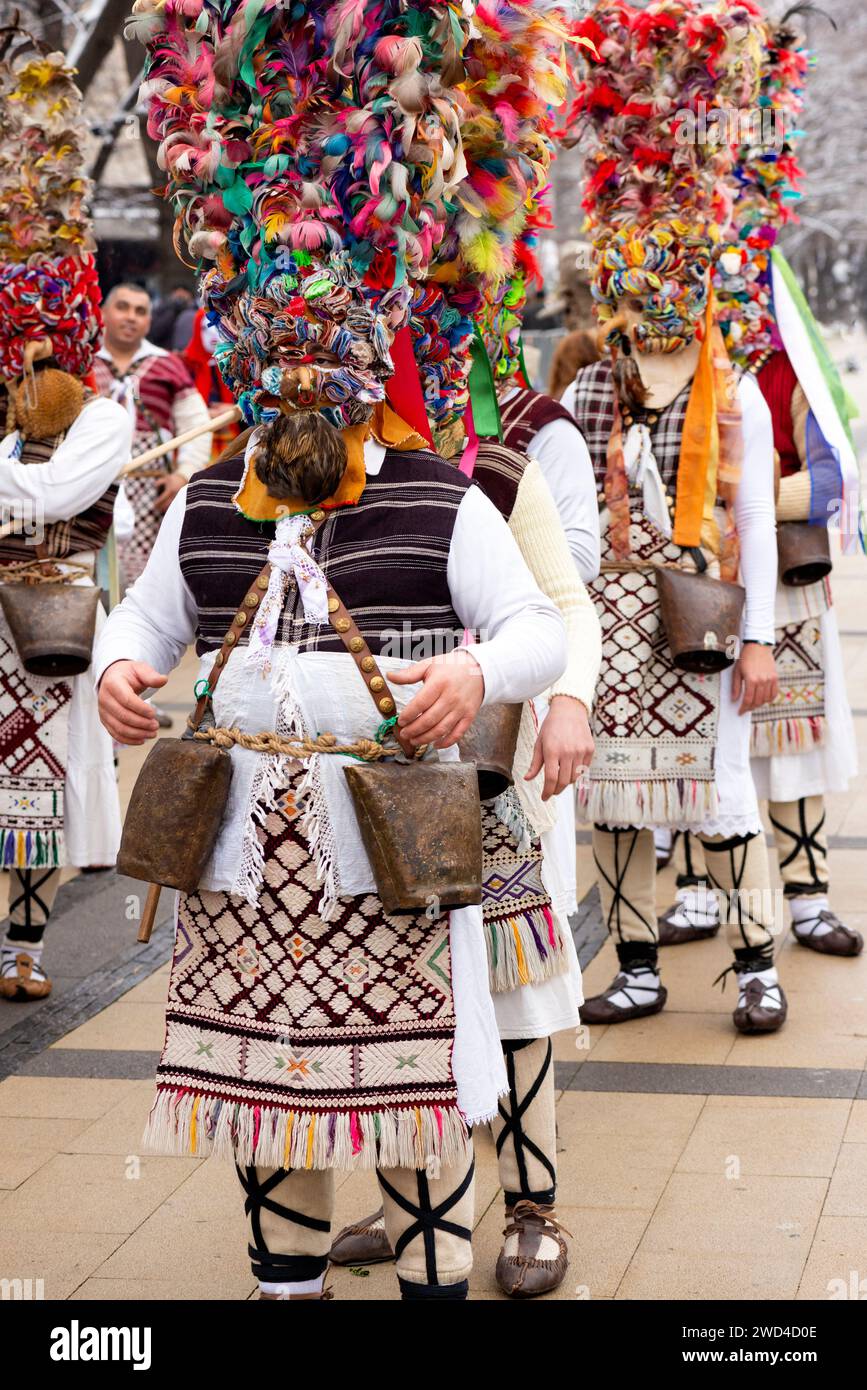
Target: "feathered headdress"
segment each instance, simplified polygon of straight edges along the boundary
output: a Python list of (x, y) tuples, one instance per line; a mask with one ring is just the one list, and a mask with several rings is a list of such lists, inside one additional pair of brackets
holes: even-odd
[(407, 321), (412, 282), (425, 275), (446, 226), (451, 188), (463, 174), (460, 135), (452, 88), (462, 77), (467, 24), (461, 5), (444, 0), (296, 0), (137, 0), (129, 30), (147, 44), (148, 60), (143, 94), (176, 214), (176, 242), (203, 271), (204, 300), (223, 338), (215, 353), (222, 373), (250, 421), (272, 418), (284, 403), (315, 404), (336, 424), (360, 423), (383, 398), (394, 334)]
[(730, 355), (743, 366), (753, 367), (780, 342), (774, 323), (771, 287), (771, 252), (783, 224), (796, 219), (803, 175), (795, 150), (807, 76), (812, 60), (794, 16), (811, 6), (799, 5), (765, 26), (760, 95), (753, 127), (739, 148), (731, 179), (734, 194), (732, 216), (715, 270), (714, 285), (718, 316)]
[(0, 31), (0, 381), (20, 377), (36, 346), (50, 341), (50, 353), (61, 370), (80, 378), (88, 372), (101, 333), (100, 294), (92, 252), (93, 242), (87, 207), (90, 186), (83, 173), (81, 96), (62, 54), (50, 51), (14, 24)]
[(654, 0), (643, 9), (620, 0), (600, 0), (575, 32), (594, 41), (599, 57), (589, 58), (570, 113), (568, 132), (589, 137), (584, 204), (594, 241), (595, 265), (593, 291), (602, 323), (614, 317), (616, 300), (629, 293), (646, 299), (646, 314), (639, 346), (645, 350), (675, 351), (692, 338), (706, 313), (711, 251), (730, 216), (730, 194), (723, 178), (732, 166), (741, 115), (755, 100), (761, 51), (758, 7), (750, 0), (717, 0), (709, 7), (696, 0)]
[(540, 228), (551, 224), (544, 201), (553, 149), (553, 109), (565, 101), (567, 85), (565, 5), (545, 5), (536, 0), (483, 0), (475, 10), (472, 36), (466, 50), (466, 79), (458, 91), (466, 174), (456, 189), (455, 210), (433, 262), (430, 279), (415, 289), (412, 326), (427, 408), (449, 450), (457, 442), (447, 434), (462, 417), (468, 400), (473, 341), (477, 320), (495, 372), (506, 375), (516, 367), (520, 318), (530, 278), (539, 274), (534, 252)]

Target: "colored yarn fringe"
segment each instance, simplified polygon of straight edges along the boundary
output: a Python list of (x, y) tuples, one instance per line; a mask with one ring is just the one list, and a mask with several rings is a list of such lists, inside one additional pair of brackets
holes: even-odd
[(790, 718), (770, 719), (766, 721), (753, 721), (751, 732), (751, 757), (771, 757), (776, 755), (797, 754), (811, 751), (825, 745), (827, 722), (825, 716), (805, 716)]
[(716, 818), (718, 811), (718, 792), (713, 781), (701, 782), (691, 779), (677, 779), (653, 782), (618, 782), (586, 779), (578, 785), (576, 803), (584, 819), (592, 823), (615, 826), (634, 825), (650, 825), (699, 826)]
[(563, 973), (568, 967), (565, 945), (557, 919), (548, 907), (539, 907), (514, 916), (485, 919), (485, 935), (488, 957), (490, 985), (493, 992), (505, 992), (525, 985), (539, 983)]
[(364, 1169), (398, 1167), (422, 1169), (457, 1165), (466, 1157), (469, 1140), (467, 1124), (455, 1105), (397, 1108), (387, 1110), (314, 1113), (229, 1100), (183, 1088), (159, 1086), (142, 1141), (150, 1152), (169, 1155), (206, 1157), (211, 1154), (245, 1165), (299, 1169)]
[(0, 832), (0, 865), (4, 868), (53, 868), (65, 865), (64, 833), (57, 831), (26, 831), (5, 829)]

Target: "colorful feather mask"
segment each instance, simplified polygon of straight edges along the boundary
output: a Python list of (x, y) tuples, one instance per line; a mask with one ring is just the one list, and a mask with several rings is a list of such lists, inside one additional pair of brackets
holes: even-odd
[(176, 215), (176, 243), (202, 271), (206, 305), (224, 340), (216, 353), (222, 373), (250, 421), (267, 418), (279, 409), (315, 403), (336, 423), (356, 423), (370, 415), (392, 370), (389, 344), (409, 315), (413, 283), (425, 277), (450, 215), (454, 188), (465, 175), (454, 86), (463, 78), (468, 22), (462, 6), (449, 0), (309, 0), (137, 0), (129, 30), (147, 44), (148, 61), (142, 93)]
[[(640, 351), (677, 351), (701, 333), (709, 294), (708, 274), (713, 252), (731, 215), (731, 193), (726, 177), (733, 167), (739, 131), (757, 97), (761, 56), (760, 12), (753, 0), (654, 0), (642, 8), (621, 0), (600, 0), (574, 31), (594, 41), (599, 56), (586, 59), (564, 134), (587, 145), (584, 207), (594, 247), (593, 293), (601, 323), (614, 318), (618, 297), (627, 293), (645, 299), (645, 320), (635, 342)], [(613, 333), (610, 344), (617, 347), (621, 334)]]
[(84, 174), (83, 142), (85, 130), (74, 73), (60, 53), (50, 51), (14, 23), (0, 32), (0, 381), (16, 378), (24, 369), (28, 345), (50, 339), (51, 353), (59, 368), (81, 378), (88, 372), (101, 335), (100, 294), (92, 251), (94, 246), (87, 203), (91, 188)]
[(760, 97), (753, 127), (739, 147), (731, 181), (734, 196), (731, 221), (724, 236), (714, 270), (714, 287), (719, 321), (730, 356), (744, 367), (754, 367), (781, 342), (774, 323), (771, 283), (771, 252), (783, 225), (796, 219), (803, 175), (796, 152), (807, 75), (813, 61), (794, 18), (800, 6), (781, 19), (764, 27)]

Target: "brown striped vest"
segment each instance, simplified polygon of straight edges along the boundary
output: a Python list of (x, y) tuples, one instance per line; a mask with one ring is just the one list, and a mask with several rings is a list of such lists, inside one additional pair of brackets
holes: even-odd
[[(436, 637), (445, 648), (460, 641), (463, 627), (453, 608), (447, 578), (449, 550), (458, 507), (470, 482), (457, 469), (431, 453), (387, 451), (379, 474), (369, 478), (357, 505), (331, 511), (314, 538), (313, 553), (374, 653), (412, 654), (403, 639)], [(232, 500), (243, 476), (243, 458), (235, 457), (195, 475), (187, 487), (185, 514), (179, 545), (180, 568), (198, 609), (197, 650), (199, 654), (219, 646), (246, 591), (265, 564), (275, 524), (248, 520), (238, 512)], [(306, 623), (294, 588), (284, 609), (277, 640), (307, 651), (344, 651), (340, 637), (329, 628)]]

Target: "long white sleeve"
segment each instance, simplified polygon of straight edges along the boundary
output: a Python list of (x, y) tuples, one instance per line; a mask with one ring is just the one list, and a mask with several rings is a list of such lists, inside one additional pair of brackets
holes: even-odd
[(521, 702), (542, 693), (556, 681), (565, 669), (567, 657), (565, 627), (557, 606), (538, 589), (505, 520), (478, 487), (469, 488), (458, 509), (450, 547), (447, 575), (453, 605), (462, 623), (481, 638), (471, 650), (485, 677), (485, 703)]
[(596, 487), (592, 463), (584, 438), (575, 426), (560, 418), (542, 427), (532, 439), (527, 450), (529, 457), (537, 460), (556, 505), (574, 563), (582, 580), (587, 584), (598, 575), (600, 563), (600, 531)]
[(739, 384), (744, 448), (743, 467), (734, 507), (741, 554), (741, 576), (746, 592), (743, 635), (745, 639), (773, 643), (777, 568), (776, 529), (774, 491), (774, 452), (772, 417), (760, 389), (752, 376), (744, 375)]
[(70, 427), (64, 439), (46, 464), (23, 464), (6, 458), (0, 459), (0, 505), (7, 507), (27, 501), (46, 524), (71, 519), (95, 503), (106, 491), (130, 457), (132, 436), (131, 420), (123, 407), (112, 401), (100, 397), (88, 403)]
[(116, 661), (126, 659), (146, 662), (163, 674), (168, 674), (180, 661), (188, 645), (196, 639), (197, 609), (179, 564), (178, 545), (186, 507), (186, 488), (174, 498), (166, 513), (145, 570), (126, 594), (122, 602), (114, 608), (103, 626), (94, 650), (93, 669), (94, 680), (97, 685), (108, 666)]
[[(179, 394), (174, 400), (173, 409), (173, 427), (176, 435), (187, 431), (209, 422), (210, 416), (207, 406), (198, 390), (193, 389)], [(177, 471), (189, 480), (198, 471), (207, 466), (211, 455), (213, 437), (212, 433), (205, 433), (198, 438), (180, 447), (178, 451), (178, 460)]]

